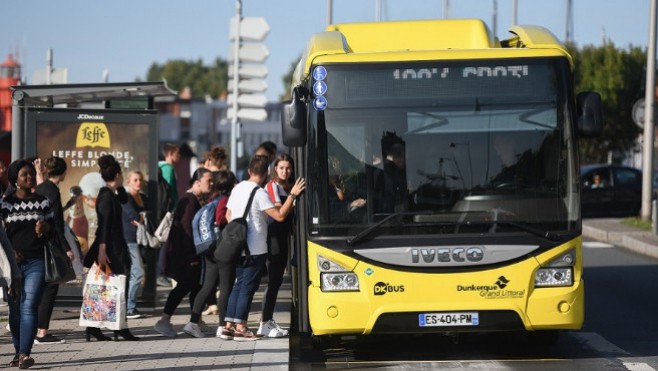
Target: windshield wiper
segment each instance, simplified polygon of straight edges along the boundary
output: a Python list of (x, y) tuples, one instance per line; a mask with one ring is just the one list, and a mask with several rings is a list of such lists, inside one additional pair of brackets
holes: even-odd
[(560, 240), (560, 236), (552, 232), (542, 230), (528, 225), (524, 223), (515, 222), (511, 221), (491, 221), (492, 227), (491, 232), (496, 232), (495, 228), (499, 225), (510, 226), (527, 232), (533, 235), (555, 242)]
[(353, 237), (346, 240), (346, 243), (351, 246), (354, 245), (368, 236), (392, 219), (399, 216), (406, 215), (424, 215), (433, 214), (430, 212), (396, 212), (398, 213), (393, 213), (387, 216), (375, 224), (368, 227), (357, 234)]

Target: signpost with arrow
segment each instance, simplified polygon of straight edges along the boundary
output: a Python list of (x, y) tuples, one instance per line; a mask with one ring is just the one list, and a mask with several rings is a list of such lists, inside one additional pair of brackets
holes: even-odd
[(267, 90), (268, 86), (264, 78), (268, 76), (268, 69), (263, 64), (269, 55), (269, 50), (262, 42), (271, 29), (263, 17), (242, 17), (241, 10), (241, 0), (236, 0), (236, 16), (231, 19), (229, 31), (230, 40), (232, 40), (229, 58), (233, 62), (229, 69), (228, 92), (229, 90), (228, 102), (230, 107), (227, 113), (227, 117), (231, 122), (231, 171), (236, 172), (237, 168), (237, 158), (242, 156), (243, 149), (241, 135), (241, 120), (252, 121), (264, 121), (267, 117), (266, 105), (268, 100), (263, 93)]

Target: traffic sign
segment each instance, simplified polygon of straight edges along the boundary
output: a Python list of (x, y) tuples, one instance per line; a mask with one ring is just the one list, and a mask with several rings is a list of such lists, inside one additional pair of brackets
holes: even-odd
[[(268, 85), (266, 81), (262, 79), (244, 79), (239, 80), (238, 87), (239, 92), (251, 93), (260, 93), (266, 91), (268, 87)], [(234, 83), (231, 78), (228, 82), (228, 90), (233, 92), (234, 87)]]
[[(268, 101), (265, 95), (259, 94), (240, 94), (238, 98), (238, 104), (242, 107), (251, 107), (262, 108), (266, 106)], [(227, 98), (227, 103), (232, 106), (234, 99), (233, 94), (229, 94)]]
[[(255, 64), (251, 65), (244, 65), (239, 67), (239, 76), (249, 78), (265, 78), (268, 74), (268, 70), (266, 66), (259, 64)], [(234, 71), (232, 64), (229, 68), (228, 75), (233, 77)]]
[[(240, 24), (240, 37), (242, 40), (255, 41), (262, 41), (266, 37), (270, 30), (270, 28), (264, 17), (244, 17)], [(229, 27), (230, 33), (229, 31), (230, 40), (235, 40), (235, 21), (236, 17), (235, 16), (231, 18)]]
[[(267, 120), (267, 111), (262, 108), (242, 108), (238, 110), (238, 118), (243, 120), (250, 121), (257, 121), (261, 122)], [(232, 120), (234, 116), (234, 111), (232, 107), (227, 110), (227, 119)]]
[[(262, 43), (248, 43), (240, 46), (239, 55), (240, 62), (260, 63), (264, 62), (269, 56), (269, 51), (266, 45)], [(234, 60), (234, 49), (235, 48), (231, 47), (229, 53), (229, 60)]]
[[(638, 127), (642, 129), (644, 128), (645, 112), (645, 99), (640, 97), (634, 104), (632, 111), (632, 116), (635, 123)], [(656, 109), (654, 109), (654, 124), (658, 123), (658, 113)]]

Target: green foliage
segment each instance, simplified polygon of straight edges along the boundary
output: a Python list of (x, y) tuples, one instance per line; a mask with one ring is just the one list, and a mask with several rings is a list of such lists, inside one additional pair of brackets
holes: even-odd
[(205, 66), (200, 58), (198, 61), (170, 60), (163, 64), (153, 63), (149, 69), (146, 80), (149, 81), (160, 81), (165, 78), (167, 85), (172, 89), (180, 92), (186, 87), (190, 87), (193, 98), (202, 98), (208, 95), (216, 99), (227, 92), (228, 65), (226, 61), (218, 57), (211, 66)]
[(633, 121), (632, 116), (632, 108), (637, 99), (643, 97), (646, 59), (646, 51), (630, 45), (628, 49), (618, 49), (612, 42), (608, 42), (603, 45), (597, 47), (589, 45), (579, 49), (572, 45), (567, 46), (573, 58), (575, 66), (574, 80), (576, 93), (583, 91), (597, 91), (601, 96), (604, 108), (604, 131), (602, 137), (580, 141), (581, 163), (591, 163), (606, 162), (609, 152), (618, 154), (631, 149), (640, 131)]
[(282, 77), (282, 79), (284, 86), (284, 90), (280, 97), (281, 101), (291, 100), (292, 82), (294, 71), (298, 63), (301, 58), (301, 56), (291, 62), (288, 72)]

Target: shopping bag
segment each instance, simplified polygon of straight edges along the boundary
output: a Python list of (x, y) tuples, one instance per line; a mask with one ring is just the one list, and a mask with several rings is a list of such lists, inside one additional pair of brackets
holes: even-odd
[(105, 328), (113, 330), (119, 330), (127, 328), (126, 315), (126, 297), (125, 293), (126, 275), (115, 275), (108, 272), (102, 272), (97, 264), (94, 264), (88, 272), (83, 287), (82, 305), (80, 314), (79, 325), (85, 327), (92, 327)]

